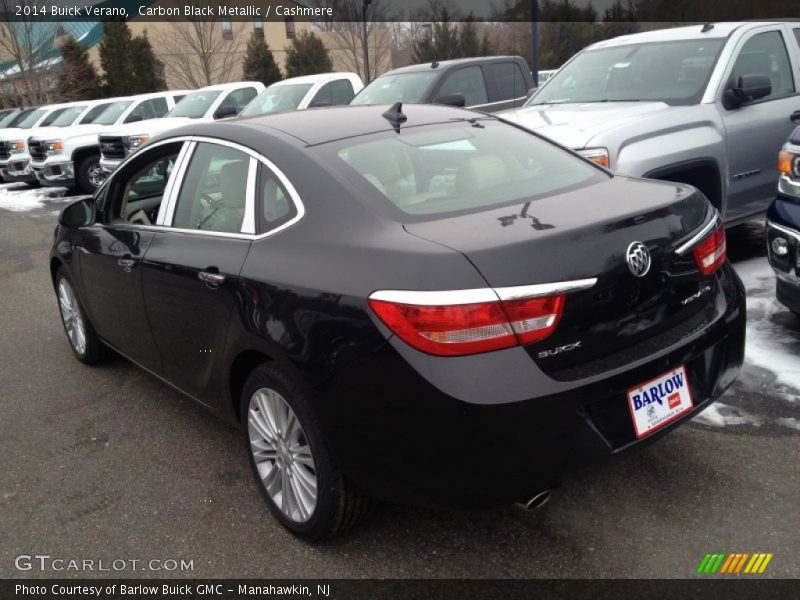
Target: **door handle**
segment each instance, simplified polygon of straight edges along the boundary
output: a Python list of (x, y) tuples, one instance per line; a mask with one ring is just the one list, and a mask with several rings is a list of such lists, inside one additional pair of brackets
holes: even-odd
[(227, 276), (217, 273), (205, 271), (198, 272), (198, 278), (206, 283), (210, 287), (216, 288), (225, 281), (226, 277)]
[(120, 267), (126, 272), (131, 272), (136, 265), (136, 260), (129, 258), (120, 258), (117, 262)]
[(795, 121), (800, 120), (800, 110), (798, 110), (791, 113), (790, 117), (789, 117), (791, 121)]

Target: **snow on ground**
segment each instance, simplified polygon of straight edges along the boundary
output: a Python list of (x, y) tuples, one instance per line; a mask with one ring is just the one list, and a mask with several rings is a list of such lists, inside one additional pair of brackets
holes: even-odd
[(0, 184), (0, 209), (3, 209), (15, 212), (25, 212), (42, 208), (46, 203), (51, 201), (64, 202), (72, 199), (64, 196), (67, 188), (30, 188), (24, 183), (7, 183), (5, 184)]

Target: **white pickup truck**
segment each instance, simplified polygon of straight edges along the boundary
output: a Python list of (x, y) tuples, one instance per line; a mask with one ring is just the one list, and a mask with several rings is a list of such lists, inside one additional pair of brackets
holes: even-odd
[(137, 122), (163, 116), (188, 92), (175, 90), (114, 99), (94, 106), (71, 126), (40, 128), (28, 140), (28, 150), (31, 156), (30, 167), (38, 182), (45, 186), (74, 187), (85, 193), (93, 193), (105, 177), (99, 164), (100, 152), (96, 136), (106, 126)]
[(344, 72), (331, 72), (290, 78), (276, 82), (269, 86), (257, 96), (240, 112), (240, 116), (253, 116), (288, 111), (303, 110), (309, 108), (328, 106), (347, 105), (364, 86), (362, 81), (356, 73)]
[(12, 120), (13, 127), (6, 127), (0, 130), (0, 174), (5, 182), (10, 180), (7, 175), (9, 161), (29, 160), (26, 139), (35, 128), (50, 124), (64, 111), (68, 108), (70, 104), (55, 104), (35, 108), (23, 109), (17, 118)]
[(261, 82), (245, 81), (208, 86), (190, 93), (162, 118), (152, 119), (145, 123), (127, 124), (121, 127), (104, 127), (97, 137), (101, 153), (100, 165), (105, 176), (113, 172), (124, 159), (155, 136), (162, 133), (198, 119), (212, 121), (236, 116), (243, 108), (265, 88)]

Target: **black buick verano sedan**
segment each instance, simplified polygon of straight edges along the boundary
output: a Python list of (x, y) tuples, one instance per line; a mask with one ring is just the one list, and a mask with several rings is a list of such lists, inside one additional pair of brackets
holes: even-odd
[(368, 497), (432, 505), (487, 505), (516, 501), (539, 504), (570, 466), (640, 445), (694, 416), (734, 381), (743, 360), (745, 309), (742, 284), (726, 260), (725, 234), (716, 211), (690, 186), (618, 177), (537, 135), (484, 114), (440, 106), (340, 107), (185, 127), (145, 146), (121, 166), (93, 196), (66, 207), (56, 230), (50, 266), (66, 333), (76, 358), (91, 365), (114, 350), (241, 427), (254, 474), (272, 512), (293, 533), (310, 540), (341, 533), (368, 509)]

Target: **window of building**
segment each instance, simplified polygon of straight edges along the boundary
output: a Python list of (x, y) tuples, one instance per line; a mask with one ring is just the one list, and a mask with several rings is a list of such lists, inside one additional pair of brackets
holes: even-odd
[(254, 20), (253, 23), (254, 30), (257, 36), (263, 39), (265, 37), (264, 28), (264, 21), (260, 20)]
[(233, 38), (232, 21), (226, 20), (221, 22), (222, 29), (223, 39), (228, 40), (232, 40)]
[(286, 39), (295, 39), (295, 24), (294, 17), (285, 17)]

